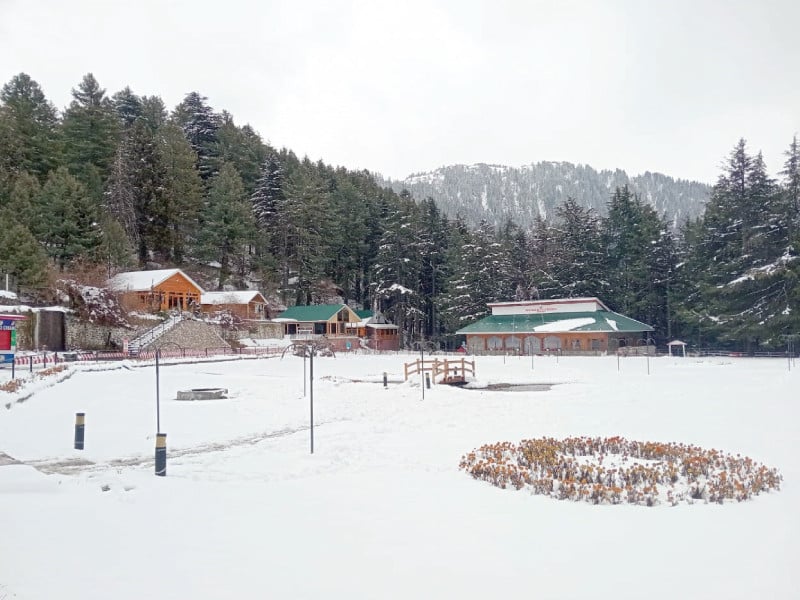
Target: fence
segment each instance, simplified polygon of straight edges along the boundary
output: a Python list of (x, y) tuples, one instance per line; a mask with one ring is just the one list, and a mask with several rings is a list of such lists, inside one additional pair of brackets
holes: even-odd
[(475, 376), (475, 365), (474, 361), (468, 361), (463, 358), (452, 360), (445, 359), (441, 360), (437, 358), (432, 360), (417, 360), (404, 364), (404, 377), (407, 381), (409, 376), (418, 373), (431, 372), (435, 383), (437, 376), (443, 375), (442, 382), (446, 382), (453, 379), (464, 379), (467, 374)]
[[(155, 360), (156, 350), (140, 352), (135, 356), (129, 356), (122, 352), (108, 351), (100, 351), (54, 352), (50, 352), (16, 357), (14, 363), (18, 366), (25, 366), (55, 364), (62, 362), (104, 361), (131, 360)], [(200, 349), (190, 349), (180, 348), (160, 349), (159, 354), (160, 358), (190, 358), (209, 357), (222, 355), (229, 356), (261, 356), (278, 355), (282, 353), (283, 348), (271, 347), (245, 347), (241, 348), (219, 347)]]

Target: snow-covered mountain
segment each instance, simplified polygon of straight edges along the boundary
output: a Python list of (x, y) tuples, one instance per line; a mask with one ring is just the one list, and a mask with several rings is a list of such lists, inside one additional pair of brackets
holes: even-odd
[(622, 170), (596, 170), (589, 166), (562, 162), (540, 162), (516, 168), (506, 166), (482, 164), (445, 166), (431, 172), (413, 174), (403, 180), (386, 180), (382, 183), (398, 192), (406, 188), (418, 201), (431, 196), (444, 213), (453, 217), (459, 214), (471, 224), (476, 224), (482, 219), (499, 224), (510, 218), (520, 226), (529, 226), (537, 215), (553, 216), (555, 208), (570, 196), (582, 204), (595, 209), (600, 214), (605, 214), (607, 204), (616, 187), (626, 185), (674, 224), (678, 224), (688, 217), (695, 217), (702, 213), (710, 191), (710, 186), (698, 182), (675, 179), (662, 174), (649, 172), (632, 177)]

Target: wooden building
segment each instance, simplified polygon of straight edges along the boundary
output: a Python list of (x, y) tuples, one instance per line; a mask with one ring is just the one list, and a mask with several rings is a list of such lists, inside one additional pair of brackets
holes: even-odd
[(348, 329), (356, 334), (360, 339), (365, 340), (367, 347), (376, 350), (399, 350), (399, 327), (389, 322), (380, 312), (376, 313), (370, 310), (359, 310), (355, 313), (360, 317), (361, 321), (355, 324), (348, 324)]
[(362, 312), (363, 318), (347, 305), (341, 304), (325, 305), (295, 306), (288, 309), (273, 320), (283, 323), (285, 335), (295, 339), (308, 339), (325, 336), (336, 350), (352, 350), (363, 347), (381, 350), (398, 348), (398, 328), (381, 317), (376, 317), (371, 313)]
[(225, 292), (227, 291), (204, 292), (201, 296), (201, 309), (203, 313), (227, 312), (242, 319), (249, 320), (267, 320), (271, 317), (267, 301), (261, 293), (255, 290)]
[(361, 320), (351, 308), (343, 304), (329, 304), (325, 305), (294, 306), (281, 313), (275, 320), (283, 323), (285, 335), (292, 337), (336, 336), (343, 336), (352, 335), (348, 328), (348, 324), (355, 324)]
[(138, 310), (152, 312), (175, 310), (192, 310), (200, 307), (201, 296), (203, 292), (202, 288), (180, 269), (166, 269), (162, 270), (142, 271), (119, 273), (107, 282), (108, 288), (120, 294), (122, 304), (130, 310)]
[(646, 346), (652, 327), (611, 310), (597, 298), (568, 298), (537, 301), (506, 302), (489, 304), (493, 314), (455, 332), (466, 337), (466, 348), (473, 353), (499, 353), (510, 352), (527, 354), (556, 351), (575, 353), (597, 353), (614, 352), (621, 348)]

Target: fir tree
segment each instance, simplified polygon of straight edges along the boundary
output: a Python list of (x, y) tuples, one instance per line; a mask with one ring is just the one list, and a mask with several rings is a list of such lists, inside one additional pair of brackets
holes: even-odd
[(126, 128), (132, 126), (136, 119), (141, 117), (143, 113), (142, 100), (127, 86), (112, 96), (112, 104), (117, 115), (123, 127)]
[(198, 253), (203, 259), (219, 262), (219, 274), (217, 289), (223, 289), (231, 274), (232, 265), (252, 238), (254, 225), (242, 181), (232, 164), (224, 164), (219, 173), (212, 181), (208, 192), (209, 200), (203, 216), (198, 242)]
[(7, 211), (0, 211), (0, 273), (11, 275), (17, 283), (17, 291), (33, 291), (43, 286), (47, 277), (47, 258), (40, 245), (26, 226), (13, 220)]
[(41, 190), (38, 201), (41, 218), (41, 239), (45, 246), (47, 252), (62, 271), (72, 261), (78, 258), (93, 259), (93, 253), (100, 241), (101, 234), (98, 222), (96, 206), (89, 196), (85, 187), (62, 167), (51, 173)]
[(218, 143), (218, 131), (220, 127), (220, 117), (206, 104), (207, 98), (196, 92), (190, 92), (176, 108), (173, 114), (173, 119), (181, 126), (190, 145), (197, 155), (197, 168), (202, 179), (206, 182), (217, 173), (219, 152)]
[(163, 170), (163, 204), (156, 210), (164, 227), (162, 248), (163, 252), (175, 262), (181, 263), (185, 258), (187, 251), (194, 243), (200, 212), (203, 205), (202, 182), (195, 166), (196, 155), (187, 142), (178, 126), (168, 122), (159, 129), (159, 156)]
[(46, 98), (38, 83), (34, 81), (25, 73), (20, 73), (4, 85), (0, 91), (0, 169), (14, 175), (26, 171), (34, 175), (42, 182), (47, 178), (48, 173), (58, 165), (60, 160), (60, 144), (57, 112), (54, 106)]
[(72, 90), (73, 100), (65, 113), (62, 126), (64, 143), (64, 160), (71, 173), (77, 177), (87, 188), (99, 204), (101, 199), (103, 183), (108, 176), (119, 138), (119, 124), (113, 104), (105, 95), (105, 90), (101, 88), (93, 75), (90, 73), (85, 75), (78, 87)]

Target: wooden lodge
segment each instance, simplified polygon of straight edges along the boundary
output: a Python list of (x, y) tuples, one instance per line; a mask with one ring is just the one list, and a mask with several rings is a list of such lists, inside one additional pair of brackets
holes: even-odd
[(328, 304), (324, 305), (292, 306), (273, 320), (283, 323), (285, 335), (292, 339), (310, 339), (325, 336), (337, 350), (351, 350), (363, 347), (380, 350), (398, 349), (398, 327), (389, 323), (381, 316), (376, 316), (370, 311), (362, 311), (360, 315), (346, 304)]
[(466, 348), (473, 354), (494, 353), (521, 353), (526, 355), (557, 351), (573, 353), (597, 354), (616, 351), (621, 348), (647, 346), (649, 334), (654, 329), (648, 325), (612, 311), (597, 298), (568, 298), (537, 301), (506, 302), (489, 304), (493, 314), (455, 332), (466, 337)]
[(365, 341), (368, 347), (375, 350), (399, 350), (399, 326), (390, 323), (380, 312), (376, 313), (371, 310), (357, 310), (356, 313), (361, 319), (358, 324), (348, 324), (347, 329), (355, 333), (358, 337)]
[(323, 305), (293, 306), (281, 313), (275, 320), (283, 323), (285, 335), (296, 339), (308, 339), (320, 336), (343, 336), (352, 335), (348, 329), (348, 325), (356, 324), (361, 320), (352, 308), (344, 304), (327, 304)]
[(210, 314), (221, 312), (226, 312), (245, 320), (269, 320), (271, 316), (267, 301), (261, 293), (255, 290), (246, 291), (225, 291), (205, 292), (201, 293), (201, 309), (203, 313)]
[(107, 282), (108, 288), (120, 294), (122, 303), (127, 309), (151, 312), (178, 310), (184, 311), (199, 308), (203, 291), (200, 286), (180, 269), (162, 269), (164, 270), (140, 271), (119, 273)]

